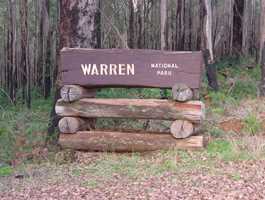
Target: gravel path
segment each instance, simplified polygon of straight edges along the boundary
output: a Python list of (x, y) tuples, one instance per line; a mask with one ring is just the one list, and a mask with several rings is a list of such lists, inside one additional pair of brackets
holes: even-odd
[(54, 199), (75, 200), (83, 199), (94, 200), (146, 200), (167, 200), (172, 199), (176, 200), (180, 199), (195, 200), (207, 199), (212, 200), (230, 200), (240, 199), (251, 200), (258, 200), (265, 199), (265, 161), (244, 161), (235, 163), (220, 163), (219, 166), (212, 170), (206, 169), (194, 169), (180, 174), (170, 173), (165, 173), (160, 176), (156, 176), (133, 180), (119, 175), (113, 177), (109, 180), (102, 180), (98, 179), (96, 184), (83, 185), (79, 183), (85, 180), (89, 180), (89, 176), (68, 177), (64, 176), (63, 178), (52, 183), (46, 182), (44, 175), (41, 180), (27, 179), (19, 180), (14, 178), (8, 179), (9, 189), (0, 193), (0, 200), (18, 200), (22, 199), (39, 200), (45, 199), (50, 200)]

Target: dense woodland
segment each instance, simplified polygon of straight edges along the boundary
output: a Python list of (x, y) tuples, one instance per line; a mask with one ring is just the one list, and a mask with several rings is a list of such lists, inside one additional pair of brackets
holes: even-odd
[[(0, 29), (1, 44), (0, 52), (0, 82), (1, 92), (6, 94), (13, 103), (22, 100), (30, 108), (32, 91), (36, 91), (46, 99), (51, 95), (60, 79), (59, 68), (59, 52), (62, 47), (117, 48), (160, 49), (174, 51), (191, 51), (208, 49), (210, 54), (210, 66), (214, 67), (214, 63), (223, 57), (230, 56), (255, 56), (257, 63), (261, 61), (261, 57), (264, 35), (261, 28), (263, 23), (264, 1), (260, 0), (202, 0), (198, 1), (190, 0), (122, 0), (84, 0), (80, 1), (68, 0), (9, 0), (0, 2), (1, 13), (0, 18), (1, 22)], [(212, 84), (215, 89), (218, 87)]]
[[(264, 102), (265, 90), (265, 0), (0, 0), (0, 199), (168, 199), (265, 199), (264, 183), (265, 165), (265, 106)], [(94, 48), (153, 49), (167, 51), (203, 51), (205, 67), (200, 91), (178, 83), (168, 90), (157, 88), (103, 88), (95, 90), (77, 85), (64, 85), (61, 80), (60, 50), (65, 47), (80, 48)], [(180, 94), (184, 94), (185, 99), (180, 99)], [(109, 153), (114, 151), (127, 153)]]

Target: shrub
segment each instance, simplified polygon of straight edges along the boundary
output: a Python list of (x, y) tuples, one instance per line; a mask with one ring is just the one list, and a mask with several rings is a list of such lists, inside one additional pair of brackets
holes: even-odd
[(243, 124), (244, 122), (244, 131), (248, 133), (249, 134), (254, 135), (256, 134), (261, 130), (262, 126), (260, 121), (259, 120), (256, 116), (257, 115), (250, 114), (244, 119)]

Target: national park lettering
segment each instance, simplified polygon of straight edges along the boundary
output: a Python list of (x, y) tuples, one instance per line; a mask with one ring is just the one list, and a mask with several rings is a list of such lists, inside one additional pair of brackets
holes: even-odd
[[(81, 68), (84, 75), (87, 76), (111, 76), (115, 75), (120, 76), (131, 76), (135, 75), (135, 64), (81, 64)], [(172, 69), (177, 69), (180, 67), (176, 64), (171, 64), (163, 63), (165, 64), (159, 63), (155, 63), (157, 64), (152, 64), (150, 65), (151, 69), (156, 70), (156, 74), (162, 76), (166, 76), (164, 75), (171, 76), (172, 74)]]

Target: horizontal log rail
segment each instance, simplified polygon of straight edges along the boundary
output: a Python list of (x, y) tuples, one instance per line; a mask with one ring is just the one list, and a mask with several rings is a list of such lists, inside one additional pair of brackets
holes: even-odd
[(86, 131), (82, 132), (78, 132), (75, 134), (60, 134), (59, 140), (59, 144), (64, 148), (68, 148), (78, 150), (88, 151), (111, 152), (142, 152), (158, 150), (181, 149), (200, 149), (204, 147), (207, 143), (207, 138), (200, 136), (193, 136), (186, 139), (175, 139), (172, 135), (164, 133), (134, 133), (103, 131)]
[(144, 99), (96, 99), (86, 98), (72, 103), (68, 103), (63, 101), (62, 99), (58, 101), (55, 108), (56, 112), (59, 116), (66, 117), (72, 117), (95, 118), (101, 117), (104, 118), (124, 118), (147, 119), (174, 120), (186, 120), (195, 123), (201, 123), (205, 118), (205, 107), (203, 103), (199, 101), (191, 101), (183, 103), (180, 103), (168, 100)]

